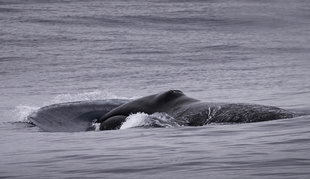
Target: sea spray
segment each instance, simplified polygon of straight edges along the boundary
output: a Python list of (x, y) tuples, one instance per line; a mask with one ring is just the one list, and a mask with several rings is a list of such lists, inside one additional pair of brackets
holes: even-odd
[(23, 105), (18, 105), (13, 111), (12, 113), (16, 116), (14, 121), (19, 122), (30, 122), (27, 120), (27, 116), (28, 116), (32, 113), (39, 109), (39, 107)]
[(68, 102), (78, 101), (95, 100), (114, 99), (132, 99), (134, 98), (122, 97), (124, 96), (119, 96), (108, 91), (103, 91), (98, 90), (90, 92), (85, 92), (74, 94), (61, 94), (56, 96), (50, 101), (46, 104), (45, 105)]

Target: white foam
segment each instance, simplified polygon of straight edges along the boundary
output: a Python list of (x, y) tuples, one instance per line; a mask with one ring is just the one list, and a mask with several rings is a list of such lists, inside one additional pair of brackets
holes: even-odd
[(156, 113), (149, 115), (145, 113), (137, 112), (139, 113), (132, 114), (127, 117), (125, 121), (121, 126), (120, 129), (127, 129), (137, 127), (165, 127), (163, 128), (177, 127), (182, 126), (176, 120), (167, 114), (165, 113)]
[(100, 131), (100, 123), (96, 123), (94, 122), (93, 121), (92, 126), (94, 129), (94, 131)]
[(149, 116), (148, 114), (139, 112), (140, 113), (133, 114), (127, 117), (125, 122), (124, 122), (120, 128), (121, 129), (125, 129), (141, 126), (145, 125), (148, 117)]
[(39, 109), (39, 107), (29, 106), (24, 105), (20, 105), (16, 107), (15, 110), (13, 110), (14, 115), (16, 115), (16, 121), (21, 122), (28, 122), (27, 120), (27, 116), (34, 112), (35, 111)]

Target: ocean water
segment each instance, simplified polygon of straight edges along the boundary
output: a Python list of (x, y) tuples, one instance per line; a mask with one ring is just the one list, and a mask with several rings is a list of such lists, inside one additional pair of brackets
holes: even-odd
[[(191, 0), (187, 1), (175, 0), (124, 0), (106, 1), (94, 0), (84, 1), (64, 0), (0, 0), (0, 178), (269, 178), (309, 178), (310, 174), (310, 69), (310, 1), (304, 0), (254, 0), (216, 1)], [(164, 91), (170, 89), (179, 89), (189, 96), (209, 102), (241, 102), (275, 106), (305, 114), (295, 118), (256, 123), (229, 125), (214, 124), (199, 127), (149, 128), (127, 128), (123, 130), (82, 132), (44, 132), (26, 122), (26, 117), (32, 112), (46, 105), (84, 100), (121, 99), (132, 99)]]

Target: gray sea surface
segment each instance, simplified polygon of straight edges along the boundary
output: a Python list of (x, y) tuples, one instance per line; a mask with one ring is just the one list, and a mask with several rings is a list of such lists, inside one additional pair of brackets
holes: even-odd
[[(0, 178), (179, 178), (309, 178), (310, 174), (310, 31), (310, 0), (235, 0), (231, 1), (217, 0), (116, 0), (112, 1), (90, 0), (0, 0)], [(256, 123), (229, 125), (215, 124), (198, 127), (152, 128), (134, 128), (112, 131), (74, 132), (45, 132), (27, 123), (25, 118), (32, 112), (43, 106), (65, 102), (119, 98), (136, 98), (164, 91), (171, 89), (179, 89), (191, 97), (210, 102), (252, 103), (276, 106), (306, 115), (294, 118)]]

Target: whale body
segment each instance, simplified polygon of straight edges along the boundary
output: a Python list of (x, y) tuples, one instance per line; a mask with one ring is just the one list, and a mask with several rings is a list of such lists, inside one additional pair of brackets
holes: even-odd
[(191, 98), (187, 96), (180, 90), (171, 90), (144, 97), (121, 105), (102, 116), (98, 122), (101, 122), (100, 129), (103, 130), (111, 130), (118, 129), (130, 114), (141, 112), (149, 114), (152, 114), (156, 112), (162, 112), (167, 114), (184, 125), (193, 126), (200, 126), (212, 123), (245, 123), (266, 121), (294, 117), (296, 114), (286, 110), (277, 107), (242, 103), (210, 103)]
[[(29, 115), (27, 119), (32, 123), (39, 127), (41, 131), (56, 132), (73, 132), (95, 130), (94, 123), (100, 123), (100, 130), (114, 130), (119, 129), (129, 116), (136, 113), (142, 112), (150, 115), (156, 113), (162, 113), (166, 115), (180, 126), (200, 126), (212, 123), (244, 123), (265, 121), (295, 117), (297, 114), (277, 107), (242, 103), (211, 103), (202, 101), (188, 97), (181, 90), (171, 90), (144, 97), (134, 100), (112, 99), (105, 100), (85, 101), (62, 103), (43, 107)], [(155, 123), (152, 127), (159, 127)]]

